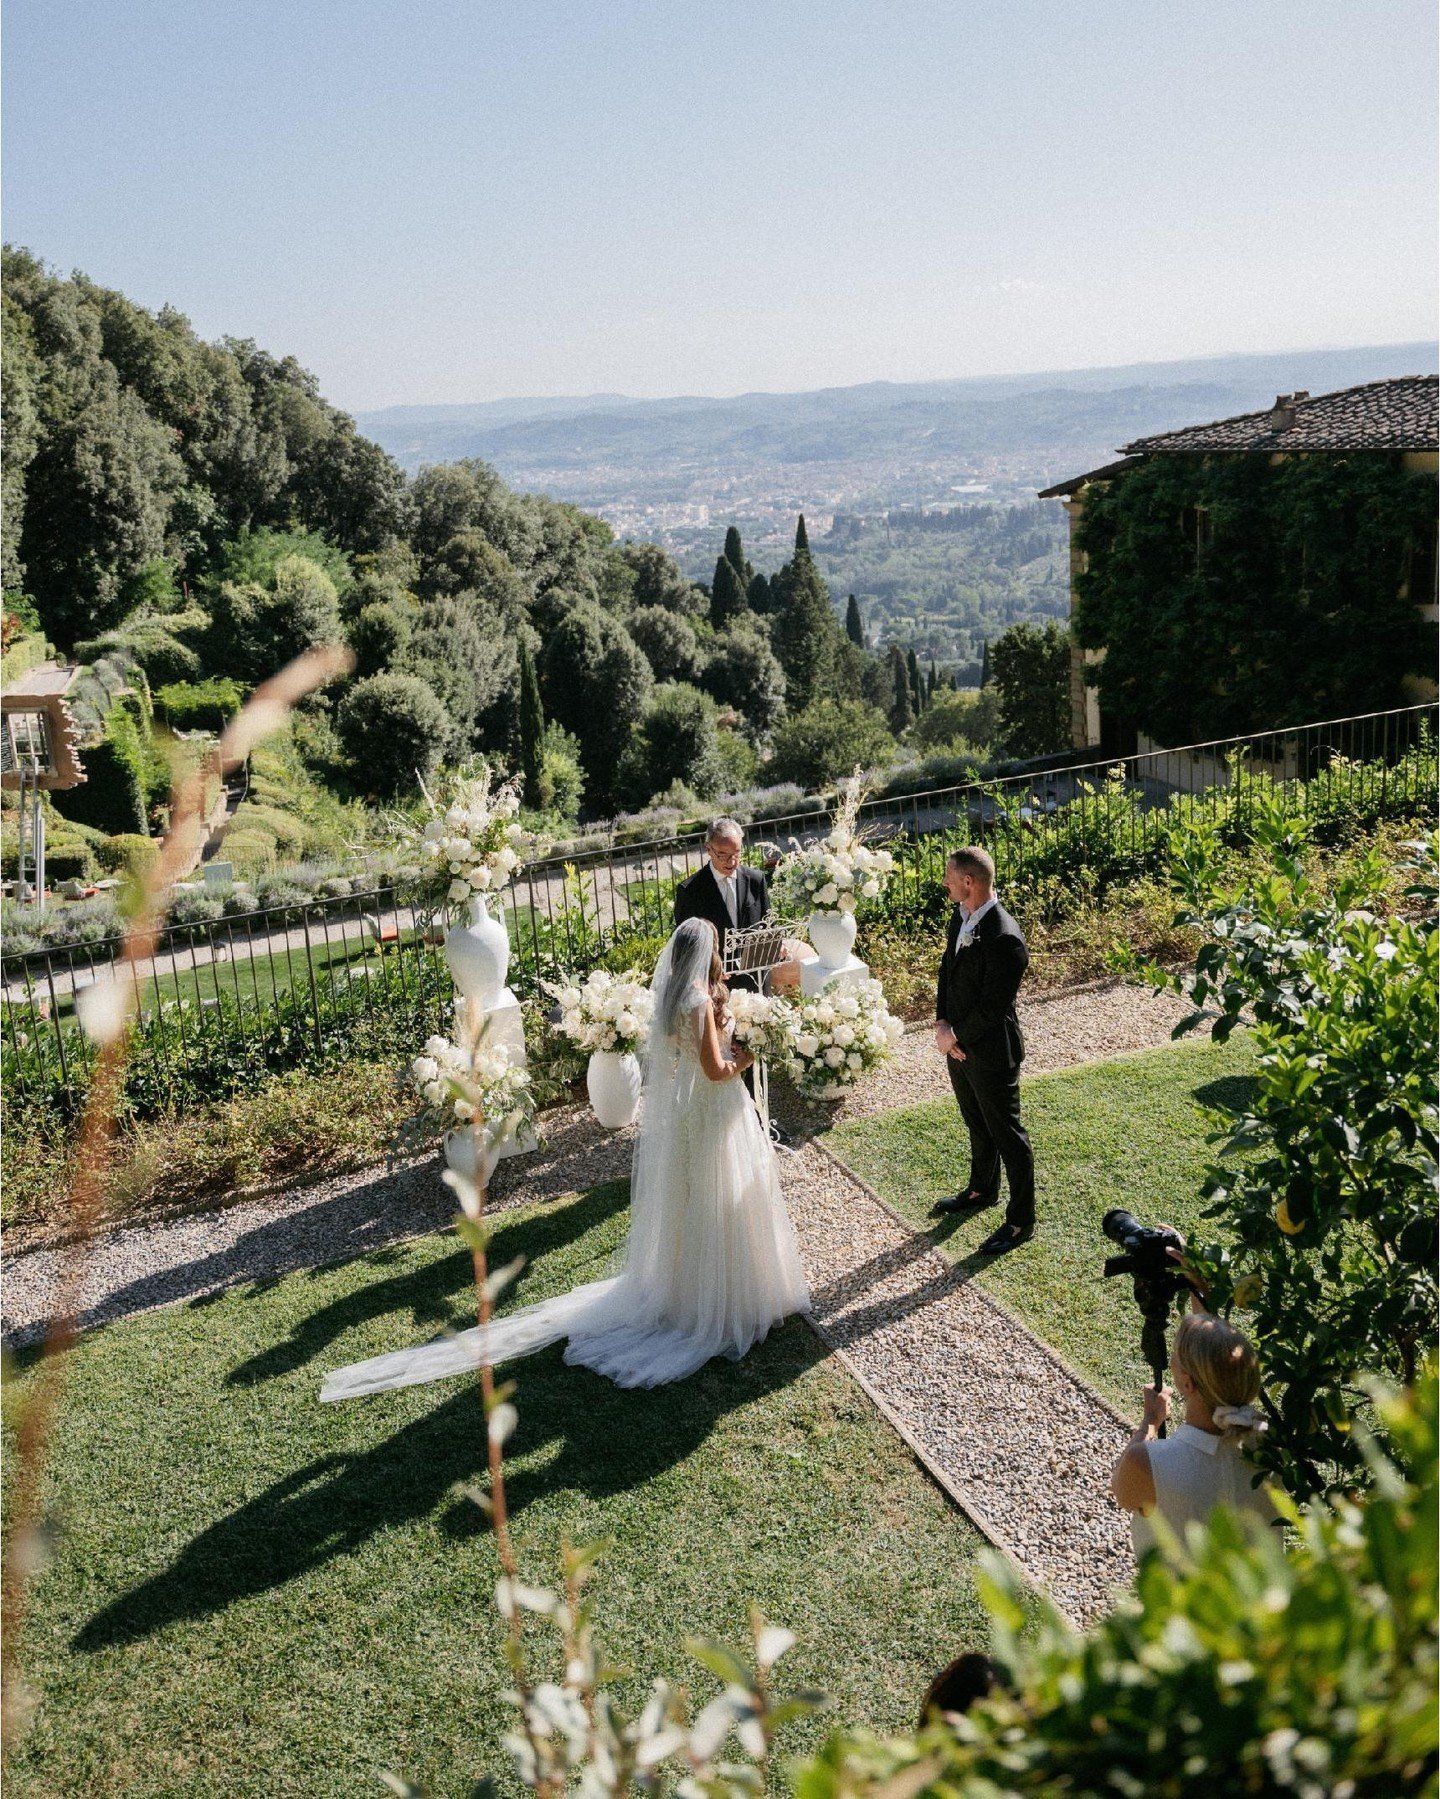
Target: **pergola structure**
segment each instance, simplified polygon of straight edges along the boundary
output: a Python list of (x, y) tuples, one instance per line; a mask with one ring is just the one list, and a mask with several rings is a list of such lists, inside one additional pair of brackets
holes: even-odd
[[(32, 896), (43, 906), (45, 887), (45, 829), (40, 792), (72, 788), (87, 779), (77, 749), (77, 727), (64, 698), (81, 671), (78, 667), (44, 662), (27, 672), (0, 696), (0, 788), (19, 792), (17, 898)], [(27, 801), (31, 812), (30, 853), (34, 881), (28, 887), (25, 879)]]

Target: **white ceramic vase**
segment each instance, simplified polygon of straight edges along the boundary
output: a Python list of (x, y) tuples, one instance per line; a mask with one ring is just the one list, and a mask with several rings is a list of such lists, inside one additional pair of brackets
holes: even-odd
[(591, 1054), (587, 1071), (587, 1090), (596, 1119), (605, 1129), (619, 1129), (633, 1122), (638, 1109), (642, 1084), (642, 1072), (635, 1054), (610, 1051), (596, 1051)]
[(498, 1160), (498, 1144), (491, 1144), (483, 1134), (480, 1140), (478, 1157), (476, 1133), (470, 1126), (454, 1128), (445, 1134), (443, 1145), (446, 1162), (451, 1170), (480, 1188), (487, 1186)]
[(445, 939), (444, 954), (457, 988), (464, 998), (489, 1004), (498, 1000), (506, 985), (510, 948), (503, 919), (489, 915), (486, 894), (476, 893), (470, 901), (469, 922), (452, 926)]
[(834, 912), (815, 912), (810, 915), (807, 924), (809, 938), (817, 953), (821, 966), (827, 969), (840, 969), (849, 960), (857, 932), (856, 916), (852, 913)]

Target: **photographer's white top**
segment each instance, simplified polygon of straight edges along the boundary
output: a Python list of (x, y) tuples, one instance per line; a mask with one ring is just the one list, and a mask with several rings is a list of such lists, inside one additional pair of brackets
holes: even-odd
[(1131, 1514), (1132, 1539), (1137, 1558), (1156, 1541), (1150, 1520), (1157, 1512), (1182, 1542), (1187, 1523), (1205, 1523), (1216, 1506), (1223, 1504), (1238, 1512), (1249, 1512), (1268, 1524), (1276, 1517), (1264, 1489), (1251, 1486), (1257, 1470), (1243, 1455), (1238, 1438), (1213, 1434), (1182, 1422), (1168, 1438), (1145, 1443), (1157, 1497), (1155, 1512)]

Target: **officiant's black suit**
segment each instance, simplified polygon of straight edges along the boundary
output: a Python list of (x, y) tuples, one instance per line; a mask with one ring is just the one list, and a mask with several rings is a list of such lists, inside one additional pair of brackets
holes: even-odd
[(1031, 1144), (1021, 1121), (1019, 1075), (1025, 1045), (1016, 1013), (1016, 995), (1028, 965), (1028, 951), (1020, 927), (998, 902), (979, 918), (968, 946), (959, 941), (966, 917), (958, 905), (953, 911), (937, 982), (936, 1019), (950, 1024), (966, 1059), (946, 1058), (952, 1086), (969, 1133), (971, 1152), (970, 1188), (988, 1201), (998, 1196), (1002, 1165), (1009, 1189), (1006, 1222), (1028, 1232), (1034, 1225), (1034, 1160)]
[[(722, 959), (726, 936), (734, 928), (744, 929), (759, 924), (769, 912), (768, 884), (764, 873), (742, 866), (736, 872), (737, 918), (732, 921), (711, 864), (708, 859), (697, 872), (677, 886), (674, 902), (674, 922), (676, 926), (690, 918), (704, 918), (713, 924), (720, 935)], [(759, 976), (738, 974), (730, 980), (731, 985), (742, 985), (759, 990)]]

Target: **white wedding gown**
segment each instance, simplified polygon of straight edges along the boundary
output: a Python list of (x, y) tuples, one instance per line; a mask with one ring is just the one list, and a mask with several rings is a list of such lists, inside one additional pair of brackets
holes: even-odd
[[(711, 1081), (698, 1059), (709, 1000), (690, 952), (696, 933), (683, 924), (665, 952), (655, 978), (656, 1024), (647, 1065), (641, 1128), (632, 1169), (631, 1227), (619, 1273), (493, 1320), (489, 1326), (489, 1361), (499, 1364), (566, 1338), (565, 1362), (595, 1370), (624, 1387), (651, 1387), (683, 1379), (716, 1355), (740, 1359), (782, 1319), (811, 1308), (793, 1229), (782, 1199), (774, 1151), (741, 1080)], [(478, 1326), (455, 1336), (341, 1368), (325, 1378), (321, 1399), (333, 1401), (442, 1378), (477, 1367), (482, 1336)]]

